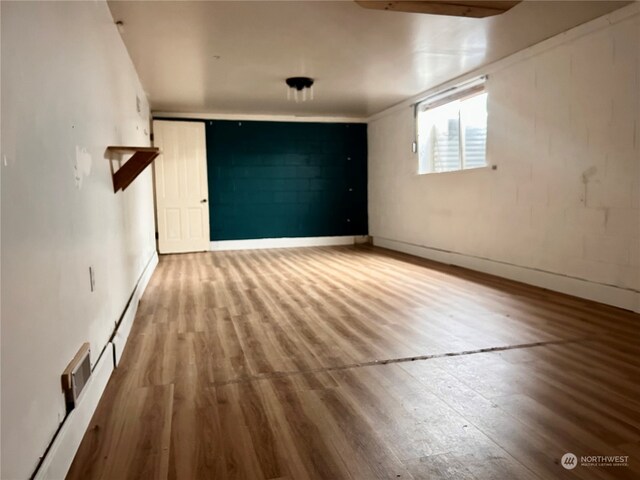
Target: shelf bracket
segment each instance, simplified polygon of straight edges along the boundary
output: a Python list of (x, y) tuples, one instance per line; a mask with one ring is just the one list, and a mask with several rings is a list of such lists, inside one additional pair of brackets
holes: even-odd
[[(124, 154), (134, 153), (118, 170), (112, 173), (114, 192), (115, 194), (120, 190), (124, 191), (147, 166), (151, 164), (156, 157), (160, 154), (159, 148), (155, 147), (110, 146), (106, 148), (109, 154)], [(110, 155), (109, 156), (110, 160), (113, 160)]]

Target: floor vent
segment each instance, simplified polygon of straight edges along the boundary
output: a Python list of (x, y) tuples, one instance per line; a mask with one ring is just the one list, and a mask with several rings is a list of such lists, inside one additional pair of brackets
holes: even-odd
[(65, 399), (67, 408), (67, 412), (71, 411), (77, 404), (81, 394), (91, 374), (90, 353), (90, 343), (84, 343), (78, 352), (62, 374), (62, 387), (65, 395)]

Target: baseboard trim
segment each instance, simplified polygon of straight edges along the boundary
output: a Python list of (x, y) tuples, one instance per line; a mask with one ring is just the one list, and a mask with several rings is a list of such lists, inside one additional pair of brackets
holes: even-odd
[(310, 237), (288, 238), (273, 238), (240, 240), (212, 241), (210, 245), (210, 251), (216, 251), (241, 250), (252, 249), (271, 249), (322, 246), (351, 245), (358, 242), (361, 236), (330, 236), (326, 237)]
[(109, 342), (93, 371), (83, 392), (81, 400), (76, 408), (69, 413), (57, 434), (52, 445), (42, 463), (33, 478), (39, 480), (64, 479), (67, 474), (103, 392), (114, 369), (112, 349), (113, 345)]
[(78, 405), (66, 416), (37, 470), (31, 477), (35, 480), (55, 480), (65, 478), (111, 375), (118, 363), (132, 327), (140, 300), (158, 263), (158, 253), (154, 252), (140, 276), (128, 303), (122, 315), (111, 340), (106, 345), (93, 369), (92, 374), (86, 386)]
[(444, 251), (394, 240), (378, 237), (373, 237), (373, 245), (447, 264), (454, 265), (539, 287), (617, 307), (636, 312), (640, 312), (640, 292), (592, 282), (585, 280), (553, 273), (466, 255), (453, 252)]
[(114, 347), (114, 363), (117, 368), (123, 351), (125, 347), (136, 315), (139, 302), (159, 261), (157, 252), (154, 253), (140, 277), (132, 295), (129, 303), (113, 336), (111, 341)]

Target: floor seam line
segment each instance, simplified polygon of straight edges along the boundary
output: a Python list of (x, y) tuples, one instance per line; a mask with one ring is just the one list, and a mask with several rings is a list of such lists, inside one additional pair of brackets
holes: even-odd
[(539, 347), (540, 346), (561, 345), (579, 343), (586, 341), (593, 340), (593, 336), (579, 337), (581, 338), (553, 340), (501, 346), (453, 352), (420, 355), (362, 362), (303, 370), (272, 372), (243, 377), (219, 382), (212, 382), (211, 386), (215, 387), (263, 380), (268, 380), (288, 377), (298, 375), (314, 374), (373, 366), (385, 365), (401, 363), (408, 363), (418, 361), (425, 361), (434, 359), (464, 356), (478, 354)]

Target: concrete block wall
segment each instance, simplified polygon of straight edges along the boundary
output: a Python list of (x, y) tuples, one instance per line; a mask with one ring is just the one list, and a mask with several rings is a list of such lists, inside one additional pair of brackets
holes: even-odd
[(418, 158), (411, 150), (415, 127), (411, 107), (394, 108), (374, 118), (369, 125), (369, 207), (371, 236), (437, 251), (453, 252), (466, 256), (572, 278), (633, 293), (640, 291), (640, 18), (637, 4), (627, 14), (594, 21), (593, 26), (583, 25), (579, 34), (565, 34), (534, 47), (527, 55), (522, 53), (473, 74), (488, 73), (488, 162), (498, 170), (482, 169), (471, 171), (418, 175)]
[(366, 123), (336, 123), (210, 120), (206, 122), (208, 175), (210, 196), (211, 240), (216, 242), (255, 239), (347, 236), (367, 235), (367, 154)]

